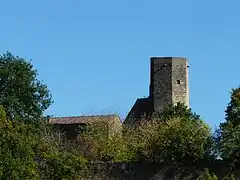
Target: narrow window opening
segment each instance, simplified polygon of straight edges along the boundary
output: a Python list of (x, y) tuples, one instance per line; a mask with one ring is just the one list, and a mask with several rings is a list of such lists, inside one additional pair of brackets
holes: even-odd
[(177, 80), (177, 84), (181, 84), (181, 81), (179, 80)]

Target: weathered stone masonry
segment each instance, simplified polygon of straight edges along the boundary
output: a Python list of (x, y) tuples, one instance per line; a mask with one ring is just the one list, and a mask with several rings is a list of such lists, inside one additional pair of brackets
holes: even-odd
[[(150, 116), (153, 112), (157, 112), (161, 111), (164, 106), (168, 104), (175, 104), (179, 102), (185, 103), (189, 107), (188, 82), (188, 66), (186, 58), (176, 57), (152, 57), (150, 60), (150, 79), (149, 96), (146, 98), (138, 98), (128, 114), (123, 124), (131, 125), (138, 121), (142, 115)], [(92, 116), (64, 117), (60, 117), (50, 118), (49, 122), (58, 126), (65, 130), (70, 139), (74, 139), (77, 135), (73, 130), (80, 124), (88, 124), (94, 120), (95, 123), (100, 122), (102, 118), (107, 122), (110, 122), (114, 124), (117, 129), (121, 129), (122, 125), (120, 119), (116, 114), (112, 116), (97, 116), (93, 118)], [(111, 128), (112, 130), (116, 128)]]
[(131, 124), (138, 120), (142, 115), (147, 115), (153, 112), (158, 112), (162, 110), (165, 105), (170, 104), (175, 104), (179, 102), (183, 103), (189, 107), (189, 101), (188, 78), (188, 66), (186, 58), (176, 57), (152, 57), (150, 60), (150, 79), (149, 98), (141, 98), (137, 100), (132, 108), (123, 124)]

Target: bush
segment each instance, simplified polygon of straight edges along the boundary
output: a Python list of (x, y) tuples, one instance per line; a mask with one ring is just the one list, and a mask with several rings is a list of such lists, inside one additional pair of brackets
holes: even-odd
[(46, 179), (76, 179), (80, 178), (87, 162), (84, 158), (82, 152), (77, 151), (74, 147), (63, 141), (63, 137), (60, 132), (50, 125), (45, 125), (41, 128), (42, 130), (39, 139), (38, 146), (36, 150), (37, 151), (38, 167), (41, 178)]
[(86, 161), (83, 157), (81, 153), (76, 151), (70, 147), (67, 147), (62, 143), (61, 138), (58, 134), (43, 121), (31, 121), (27, 124), (26, 121), (12, 121), (7, 119), (4, 109), (0, 106), (0, 154), (0, 179), (69, 179), (73, 179), (81, 176), (82, 170), (84, 169)]
[(204, 169), (203, 173), (196, 179), (199, 180), (218, 180), (218, 178), (214, 173), (210, 173), (209, 170), (210, 169)]
[(179, 102), (176, 105), (170, 104), (164, 107), (162, 111), (161, 112), (157, 112), (153, 113), (153, 117), (158, 120), (165, 121), (166, 121), (173, 118), (183, 118), (191, 120), (197, 121), (201, 120), (199, 115), (194, 112), (184, 104)]
[(95, 161), (116, 162), (120, 162), (133, 160), (132, 159), (134, 155), (134, 152), (129, 150), (128, 145), (128, 138), (125, 137), (120, 133), (110, 135), (108, 132), (108, 125), (104, 123), (100, 123), (91, 124), (83, 133), (81, 130), (81, 137), (78, 141), (78, 148), (83, 152), (84, 152), (86, 158), (90, 161)]
[(212, 140), (210, 132), (210, 128), (202, 121), (191, 120), (184, 118), (174, 118), (167, 121), (163, 121), (153, 118), (151, 121), (143, 123), (138, 129), (138, 133), (135, 133), (135, 140), (133, 141), (139, 149), (138, 148), (139, 153), (143, 156), (145, 160), (148, 160), (156, 162), (164, 162), (168, 161), (179, 162), (193, 162), (197, 160), (209, 157), (212, 145)]
[(235, 166), (240, 166), (240, 143), (239, 145), (240, 139), (240, 88), (237, 88), (232, 90), (230, 98), (230, 101), (225, 111), (226, 115), (225, 116), (226, 121), (220, 124), (220, 128), (217, 131), (216, 143), (219, 151), (219, 156), (220, 156), (225, 160), (229, 160), (231, 161), (230, 165), (230, 169), (234, 170)]
[(6, 118), (6, 114), (3, 108), (4, 107), (0, 107), (0, 144), (1, 148), (0, 149), (0, 179), (31, 179), (40, 178), (37, 170), (38, 163), (35, 161), (36, 153), (35, 149), (38, 144), (37, 139), (29, 131), (29, 125), (11, 121)]

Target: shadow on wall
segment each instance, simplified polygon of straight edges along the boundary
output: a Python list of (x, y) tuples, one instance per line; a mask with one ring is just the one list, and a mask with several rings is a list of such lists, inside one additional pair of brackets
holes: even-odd
[[(225, 162), (219, 161), (211, 163), (211, 167), (207, 167), (202, 163), (187, 166), (169, 165), (165, 165), (158, 163), (147, 162), (141, 163), (94, 163), (90, 165), (92, 171), (90, 179), (98, 179), (130, 180), (157, 180), (161, 179), (174, 180), (183, 180), (184, 178), (191, 179), (196, 179), (205, 168), (209, 168), (211, 170), (221, 179), (228, 173), (228, 164)], [(240, 179), (240, 172), (236, 172), (236, 179)]]

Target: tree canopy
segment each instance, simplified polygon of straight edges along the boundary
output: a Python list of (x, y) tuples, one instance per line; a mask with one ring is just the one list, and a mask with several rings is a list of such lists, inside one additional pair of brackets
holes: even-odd
[(225, 111), (226, 115), (225, 114), (225, 119), (226, 121), (220, 124), (220, 127), (217, 134), (218, 148), (220, 155), (223, 159), (229, 159), (235, 162), (233, 163), (236, 164), (240, 164), (240, 89), (239, 87), (231, 90), (230, 101)]
[[(232, 89), (229, 103), (226, 109), (225, 122), (221, 123), (219, 128), (216, 132), (216, 136), (214, 139), (210, 128), (197, 114), (183, 104), (171, 105), (164, 108), (162, 112), (155, 113), (150, 117), (145, 119), (135, 126), (129, 127), (122, 133), (109, 136), (107, 129), (110, 125), (97, 123), (97, 125), (81, 129), (77, 129), (80, 135), (75, 142), (71, 142), (62, 135), (58, 129), (42, 119), (44, 111), (52, 104), (52, 97), (46, 85), (39, 80), (37, 70), (33, 68), (32, 62), (7, 52), (0, 56), (0, 171), (0, 179), (78, 179), (95, 176), (95, 170), (90, 162), (94, 161), (111, 162), (146, 162), (182, 164), (189, 163), (193, 165), (200, 161), (209, 163), (206, 166), (210, 167), (211, 163), (216, 160), (216, 156), (221, 157), (223, 161), (227, 160), (229, 168), (228, 179), (234, 179), (234, 171), (240, 163), (240, 87)], [(217, 179), (217, 177), (213, 172), (206, 169), (198, 179)]]
[(178, 102), (176, 105), (170, 104), (166, 106), (165, 106), (161, 112), (157, 112), (153, 113), (153, 116), (158, 118), (158, 120), (162, 120), (165, 121), (174, 118), (179, 117), (181, 118), (185, 118), (189, 120), (196, 120), (196, 121), (200, 120), (200, 115), (196, 114), (198, 113), (193, 112), (191, 108), (189, 108), (183, 103)]
[(240, 88), (233, 88), (231, 92), (230, 101), (225, 111), (226, 115), (226, 123), (232, 123), (234, 127), (235, 126), (238, 126), (240, 123)]
[(44, 111), (50, 106), (52, 102), (50, 93), (46, 85), (41, 82), (41, 81), (37, 79), (37, 74), (38, 76), (37, 70), (33, 68), (33, 66), (30, 62), (23, 58), (14, 55), (9, 52), (5, 52), (7, 53), (0, 55), (0, 103), (5, 109), (8, 117), (12, 119), (21, 118), (25, 118), (23, 119), (34, 117), (32, 118), (37, 118), (41, 117)]

